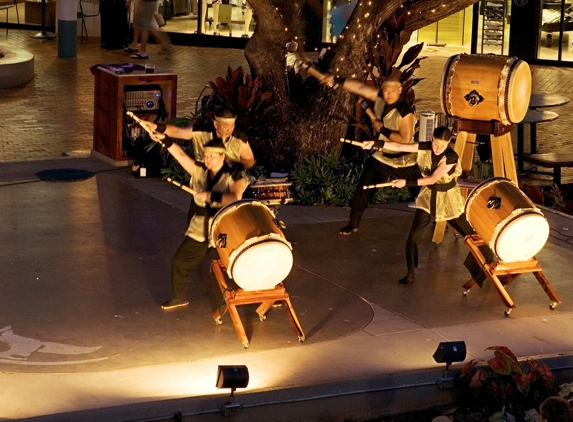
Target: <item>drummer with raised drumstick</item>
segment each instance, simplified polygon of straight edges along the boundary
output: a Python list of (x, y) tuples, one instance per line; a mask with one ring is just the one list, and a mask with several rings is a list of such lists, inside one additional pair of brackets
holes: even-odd
[[(203, 161), (203, 146), (212, 140), (219, 139), (225, 147), (226, 160), (237, 170), (246, 170), (253, 166), (255, 161), (254, 156), (246, 135), (235, 128), (236, 115), (234, 111), (229, 108), (224, 107), (216, 111), (212, 124), (198, 123), (192, 126), (184, 127), (147, 121), (141, 121), (140, 123), (146, 130), (174, 138), (187, 140), (191, 141), (193, 146), (195, 159), (199, 161)], [(188, 213), (188, 220), (192, 217), (196, 210), (195, 204), (192, 200), (190, 206)]]
[(203, 162), (199, 162), (188, 156), (184, 150), (169, 137), (162, 135), (150, 134), (153, 140), (162, 144), (191, 176), (190, 189), (193, 193), (196, 210), (190, 220), (185, 234), (185, 238), (172, 259), (171, 266), (172, 298), (161, 305), (163, 310), (170, 310), (189, 305), (186, 295), (186, 287), (189, 274), (197, 267), (207, 254), (210, 246), (208, 236), (209, 228), (212, 218), (221, 207), (241, 199), (247, 185), (241, 171), (230, 167), (225, 160), (226, 150), (220, 139), (211, 140), (203, 146)]
[[(401, 152), (416, 153), (417, 161), (421, 176), (412, 178), (401, 178), (394, 180), (392, 186), (398, 188), (402, 188), (406, 186), (420, 186), (421, 190), (416, 199), (416, 211), (406, 246), (407, 275), (398, 281), (400, 285), (408, 285), (415, 281), (415, 269), (418, 264), (418, 245), (426, 229), (434, 221), (446, 221), (463, 236), (475, 233), (465, 216), (464, 209), (465, 202), (456, 179), (461, 175), (462, 170), (458, 155), (450, 146), (451, 130), (442, 126), (434, 129), (432, 142), (405, 144), (388, 141), (370, 141), (364, 142), (363, 148), (382, 147), (387, 150)], [(471, 254), (469, 254), (465, 264), (475, 281), (480, 285), (485, 279), (485, 275)], [(479, 248), (490, 263), (494, 258), (491, 250), (485, 246)]]
[[(329, 75), (322, 75), (321, 83), (333, 88), (341, 87), (347, 91), (359, 95), (374, 104), (374, 114), (376, 118), (372, 122), (373, 128), (379, 135), (380, 140), (409, 144), (414, 143), (414, 131), (416, 120), (413, 108), (405, 102), (402, 93), (402, 85), (398, 77), (389, 77), (384, 80), (380, 89), (363, 83), (354, 79), (346, 79)], [(370, 185), (385, 182), (394, 177), (411, 179), (420, 176), (416, 163), (416, 154), (410, 153), (379, 150), (367, 159), (360, 181), (351, 201), (350, 222), (338, 232), (343, 235), (348, 235), (357, 231), (363, 214), (376, 191), (375, 189), (366, 190), (362, 189), (362, 185)], [(419, 189), (413, 188), (409, 191), (413, 196), (417, 195)]]

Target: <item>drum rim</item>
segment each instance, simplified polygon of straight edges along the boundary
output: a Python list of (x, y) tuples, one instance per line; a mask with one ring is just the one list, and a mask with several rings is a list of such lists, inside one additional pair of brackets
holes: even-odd
[(253, 203), (259, 206), (266, 208), (270, 215), (275, 216), (271, 210), (268, 206), (261, 202), (254, 199), (246, 198), (244, 199), (238, 200), (226, 205), (218, 210), (217, 213), (213, 216), (213, 220), (209, 229), (209, 239), (212, 239), (214, 231), (219, 222), (220, 219), (224, 212), (232, 208), (239, 208), (249, 203)]
[[(247, 240), (236, 249), (229, 255), (229, 264), (227, 269), (227, 273), (230, 278), (234, 280), (233, 274), (233, 270), (241, 255), (258, 245), (266, 243), (278, 243), (286, 246), (291, 252), (292, 263), (288, 273), (290, 273), (294, 264), (294, 259), (292, 256), (292, 245), (284, 238), (276, 233), (271, 233), (263, 236), (258, 236)], [(284, 279), (277, 282), (275, 285), (283, 281)]]
[[(540, 217), (547, 223), (547, 227), (549, 227), (548, 221), (539, 209), (533, 209), (523, 209), (515, 210), (511, 213), (503, 220), (498, 223), (495, 228), (489, 245), (496, 255), (501, 258), (500, 254), (498, 252), (497, 242), (499, 237), (500, 237), (508, 226), (513, 222), (519, 219), (525, 215), (530, 214)], [(532, 256), (521, 260), (520, 261), (526, 260), (530, 258), (540, 251), (547, 242), (549, 234), (549, 230), (547, 230), (548, 235), (545, 241), (541, 246), (539, 250), (535, 252)], [(523, 212), (516, 213), (516, 211), (521, 211)], [(511, 261), (503, 261), (506, 262), (513, 262)]]

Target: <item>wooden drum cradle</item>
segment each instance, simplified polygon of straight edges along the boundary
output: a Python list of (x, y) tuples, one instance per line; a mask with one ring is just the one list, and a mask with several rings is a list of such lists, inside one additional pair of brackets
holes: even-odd
[[(212, 268), (224, 298), (225, 308), (223, 312), (218, 309), (212, 314), (217, 324), (222, 324), (222, 316), (229, 311), (239, 339), (246, 349), (249, 345), (249, 340), (240, 319), (237, 306), (256, 303), (260, 304), (256, 311), (261, 321), (266, 320), (266, 313), (277, 300), (282, 303), (293, 328), (301, 343), (306, 338), (290, 301), (290, 297), (282, 283), (292, 269), (293, 259), (291, 243), (286, 240), (278, 222), (271, 211), (265, 204), (252, 200), (241, 200), (228, 205), (217, 212), (210, 229), (209, 239), (216, 247), (220, 260), (213, 260)], [(228, 287), (224, 274), (225, 270), (228, 276), (241, 288), (235, 289)]]
[(292, 249), (291, 245), (286, 239), (269, 208), (265, 205), (259, 202), (251, 200), (241, 200), (228, 205), (217, 212), (213, 220), (210, 231), (210, 239), (215, 246), (221, 260), (227, 269), (227, 274), (240, 287), (246, 291), (272, 289), (286, 278), (292, 269), (293, 263)]
[(470, 224), (494, 253), (504, 262), (526, 261), (536, 255), (543, 247), (547, 241), (549, 234), (549, 225), (543, 214), (525, 194), (512, 182), (503, 178), (493, 178), (487, 180), (476, 187), (468, 196), (465, 208), (466, 215)]
[(441, 91), (440, 98), (442, 110), (447, 116), (476, 121), (498, 121), (505, 125), (519, 123), (524, 117), (528, 109), (531, 92), (531, 74), (529, 66), (526, 62), (513, 57), (478, 54), (471, 55), (465, 54), (458, 54), (449, 58), (444, 68), (441, 81)]

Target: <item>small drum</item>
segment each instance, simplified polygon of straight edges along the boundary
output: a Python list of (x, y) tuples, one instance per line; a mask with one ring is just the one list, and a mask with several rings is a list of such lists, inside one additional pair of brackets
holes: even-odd
[(228, 205), (217, 212), (213, 220), (208, 238), (215, 246), (221, 260), (227, 269), (228, 276), (234, 280), (237, 285), (246, 291), (264, 290), (272, 289), (286, 278), (292, 269), (293, 263), (292, 248), (290, 243), (286, 240), (271, 211), (266, 205), (252, 200), (241, 200)]
[(465, 54), (458, 54), (449, 58), (444, 68), (441, 81), (441, 91), (440, 98), (442, 110), (446, 115), (470, 120), (485, 121), (498, 121), (505, 125), (521, 122), (527, 112), (531, 93), (531, 72), (529, 66), (526, 62), (513, 57), (478, 54), (471, 55)]
[(289, 187), (293, 184), (285, 181), (272, 181), (272, 179), (266, 179), (264, 180), (258, 180), (250, 185), (254, 199), (267, 205), (281, 205), (293, 201)]
[(466, 216), (472, 227), (501, 260), (507, 262), (525, 261), (531, 258), (540, 251), (547, 241), (549, 234), (549, 225), (543, 214), (533, 203), (514, 183), (507, 179), (498, 177), (487, 180), (476, 187), (468, 196), (465, 207)]

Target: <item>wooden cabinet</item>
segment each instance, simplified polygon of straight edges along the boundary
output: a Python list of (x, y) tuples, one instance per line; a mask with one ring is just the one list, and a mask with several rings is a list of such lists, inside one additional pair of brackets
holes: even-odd
[(95, 66), (92, 71), (95, 77), (94, 106), (93, 146), (92, 155), (115, 166), (127, 166), (132, 158), (123, 147), (124, 107), (125, 92), (152, 90), (155, 86), (160, 88), (167, 119), (175, 117), (176, 111), (177, 75), (157, 66), (154, 73), (145, 73), (145, 70), (134, 70), (128, 73), (118, 73), (123, 68), (111, 68), (115, 65)]

